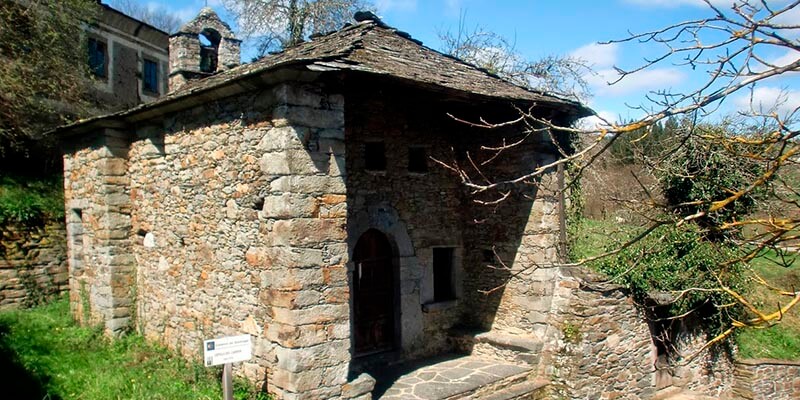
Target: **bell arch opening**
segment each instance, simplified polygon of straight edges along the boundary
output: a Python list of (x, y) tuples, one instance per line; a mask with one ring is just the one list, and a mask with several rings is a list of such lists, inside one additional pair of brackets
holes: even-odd
[(219, 32), (210, 28), (205, 28), (198, 36), (200, 43), (200, 71), (206, 73), (211, 73), (216, 72), (218, 65), (219, 54), (218, 56), (219, 46), (222, 38)]

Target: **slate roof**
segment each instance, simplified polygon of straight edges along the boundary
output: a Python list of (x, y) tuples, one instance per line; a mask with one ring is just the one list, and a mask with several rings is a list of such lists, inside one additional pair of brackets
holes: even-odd
[(154, 101), (118, 113), (87, 119), (59, 128), (55, 132), (64, 131), (96, 121), (112, 119), (138, 113), (234, 83), (239, 80), (283, 67), (301, 66), (320, 71), (357, 71), (393, 77), (452, 90), (506, 100), (529, 102), (561, 108), (567, 113), (577, 117), (592, 115), (592, 111), (580, 103), (541, 92), (527, 89), (504, 80), (482, 69), (424, 46), (405, 33), (392, 28), (377, 19), (368, 19), (295, 46), (244, 65), (201, 79), (189, 82), (177, 90), (169, 93)]

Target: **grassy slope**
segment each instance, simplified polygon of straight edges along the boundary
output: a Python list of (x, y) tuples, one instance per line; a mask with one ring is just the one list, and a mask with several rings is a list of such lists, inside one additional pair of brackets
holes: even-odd
[[(800, 308), (796, 308), (786, 315), (780, 323), (768, 329), (757, 330), (753, 329), (742, 330), (736, 339), (742, 358), (773, 358), (791, 360), (800, 360)], [(573, 245), (573, 254), (579, 258), (594, 256), (602, 253), (604, 248), (626, 240), (635, 231), (631, 228), (609, 221), (586, 219), (577, 230), (576, 241)], [(800, 257), (795, 255), (782, 257), (774, 252), (770, 252), (754, 260), (751, 264), (753, 270), (769, 282), (787, 289), (800, 288)], [(748, 296), (757, 306), (768, 312), (774, 312), (779, 302), (786, 302), (785, 298), (777, 296), (765, 287), (754, 283)]]
[[(741, 357), (746, 358), (772, 358), (792, 360), (800, 360), (800, 309), (794, 309), (785, 315), (779, 324), (768, 329), (756, 330), (752, 329), (742, 332), (737, 338)], [(753, 270), (769, 283), (785, 289), (800, 288), (800, 258), (795, 254), (781, 256), (773, 252), (769, 252), (751, 263)], [(762, 285), (754, 284), (749, 297), (757, 307), (770, 312), (777, 310), (779, 303), (786, 303), (786, 297), (780, 297)]]
[[(188, 363), (175, 354), (163, 348), (147, 343), (137, 334), (109, 343), (98, 330), (75, 326), (71, 321), (67, 301), (63, 300), (34, 309), (0, 313), (0, 380), (5, 381), (3, 393), (19, 399), (149, 399), (218, 399), (222, 397), (217, 369), (207, 369), (201, 365)], [(237, 391), (237, 400), (256, 396), (241, 387)]]

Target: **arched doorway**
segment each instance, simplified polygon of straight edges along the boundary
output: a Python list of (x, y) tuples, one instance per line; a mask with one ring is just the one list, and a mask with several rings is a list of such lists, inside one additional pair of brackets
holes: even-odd
[(395, 343), (395, 306), (393, 252), (388, 238), (378, 230), (370, 229), (360, 237), (354, 249), (353, 258), (354, 265), (353, 280), (354, 355), (359, 356), (392, 350)]

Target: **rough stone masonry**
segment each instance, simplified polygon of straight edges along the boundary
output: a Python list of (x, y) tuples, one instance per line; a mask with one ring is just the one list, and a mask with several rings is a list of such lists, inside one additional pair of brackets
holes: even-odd
[[(377, 21), (368, 20), (253, 63), (185, 83), (180, 89), (148, 105), (64, 127), (65, 179), (72, 311), (85, 323), (102, 323), (109, 334), (118, 335), (134, 328), (190, 357), (197, 357), (203, 339), (249, 332), (254, 338), (254, 357), (237, 371), (282, 398), (368, 398), (375, 381), (359, 373), (374, 362), (399, 362), (455, 350), (451, 332), (466, 328), (528, 337), (540, 343), (547, 334), (547, 315), (554, 283), (548, 270), (523, 274), (519, 280), (487, 297), (477, 291), (507, 282), (513, 270), (486, 269), (487, 255), (496, 253), (515, 269), (530, 263), (551, 263), (556, 260), (557, 221), (554, 170), (512, 194), (500, 207), (479, 207), (454, 173), (440, 163), (465, 163), (467, 153), (487, 163), (486, 170), (499, 177), (556, 160), (557, 151), (545, 131), (527, 135), (518, 127), (507, 127), (491, 133), (456, 121), (448, 113), (508, 120), (517, 113), (508, 100), (547, 105), (538, 112), (566, 121), (587, 111), (574, 102), (524, 90), (427, 48)], [(479, 146), (522, 138), (528, 139), (496, 163)], [(198, 17), (191, 32), (223, 29)], [(198, 54), (185, 51), (179, 61)]]
[[(476, 193), (463, 183), (468, 179), (507, 179), (556, 161), (561, 154), (548, 131), (512, 124), (488, 130), (456, 120), (511, 121), (521, 108), (563, 125), (590, 112), (579, 104), (519, 87), (429, 49), (373, 18), (251, 63), (184, 82), (181, 88), (153, 102), (127, 111), (83, 121), (59, 130), (64, 151), (70, 297), (73, 314), (84, 323), (102, 324), (110, 336), (134, 330), (198, 360), (203, 339), (247, 333), (253, 336), (253, 359), (238, 366), (237, 371), (282, 399), (368, 399), (376, 381), (363, 372), (374, 366), (459, 351), (521, 367), (549, 380), (568, 398), (646, 398), (672, 381), (655, 368), (659, 358), (646, 323), (620, 288), (594, 290), (579, 270), (554, 266), (559, 259), (559, 181), (553, 168), (519, 185), (500, 185), (496, 191)], [(685, 383), (698, 390), (717, 392), (728, 384), (724, 371), (711, 371), (705, 380)], [(518, 140), (521, 144), (500, 152), (490, 150)], [(675, 383), (693, 372), (678, 372)], [(201, 22), (192, 32), (204, 32)]]

